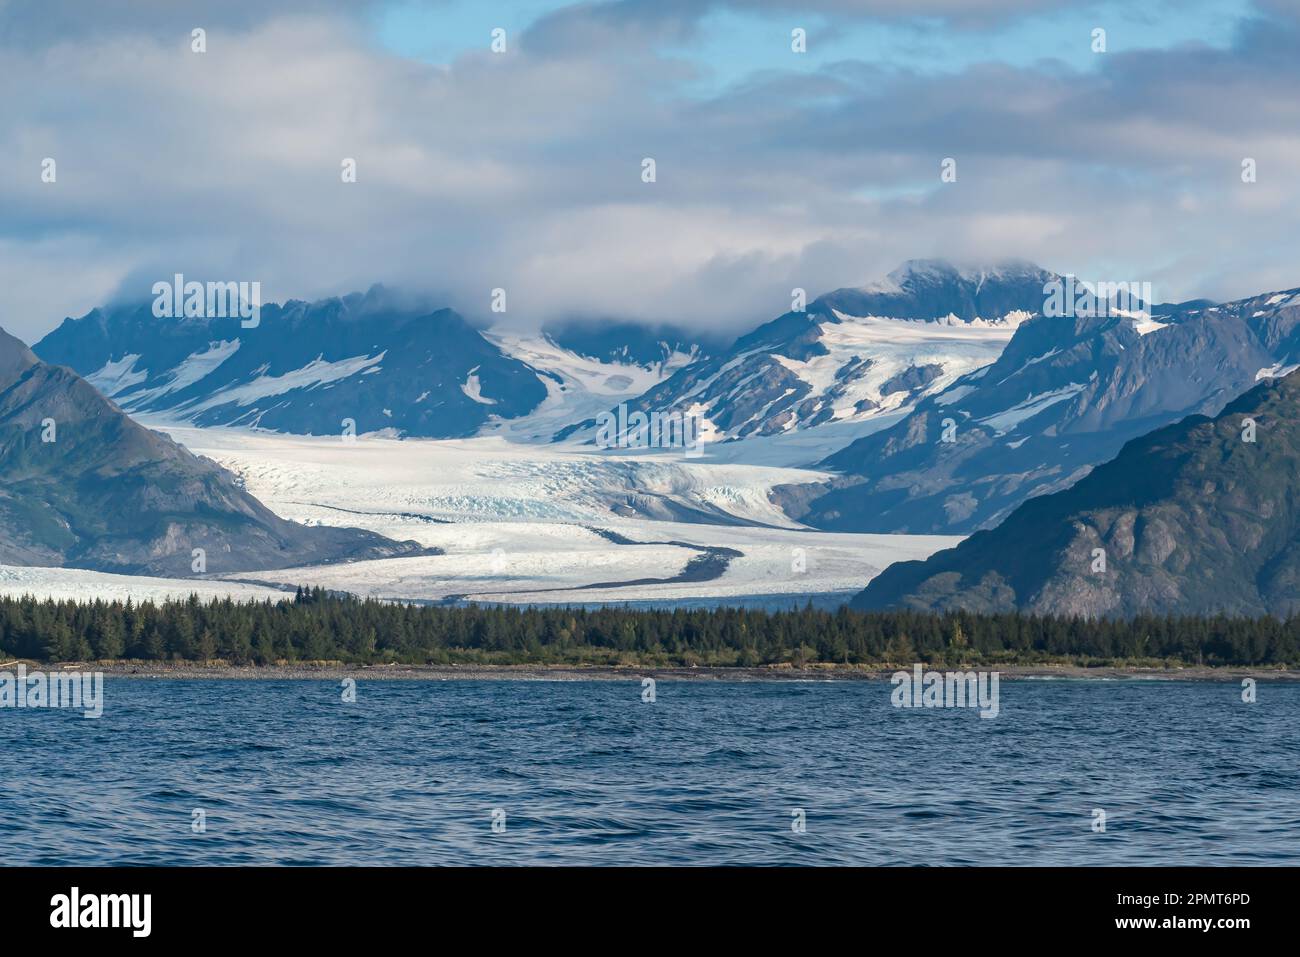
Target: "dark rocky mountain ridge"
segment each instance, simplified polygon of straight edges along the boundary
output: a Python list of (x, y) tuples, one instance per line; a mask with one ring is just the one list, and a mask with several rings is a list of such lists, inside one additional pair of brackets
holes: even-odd
[(1214, 418), (1195, 415), (1128, 442), (1113, 460), (1097, 467), (1071, 488), (1025, 501), (994, 529), (976, 533), (957, 546), (919, 562), (898, 563), (887, 568), (853, 601), (856, 608), (902, 607), (1000, 612), (1017, 609), (1036, 613), (1093, 617), (1173, 614), (1288, 615), (1300, 612), (1300, 374), (1266, 380), (1230, 403)]

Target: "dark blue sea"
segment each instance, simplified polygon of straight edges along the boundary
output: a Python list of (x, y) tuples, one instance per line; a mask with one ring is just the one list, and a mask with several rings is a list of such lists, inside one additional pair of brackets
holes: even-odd
[[(90, 721), (70, 711), (0, 709), (0, 741), (7, 771), (0, 778), (0, 844), (7, 864), (205, 864), (226, 865), (495, 864), (1022, 865), (1279, 864), (1300, 862), (1300, 685), (1261, 683), (1256, 704), (1244, 704), (1237, 684), (1127, 680), (1003, 680), (998, 718), (963, 709), (894, 709), (888, 681), (794, 682), (659, 681), (655, 703), (643, 703), (637, 681), (359, 681), (356, 703), (343, 703), (338, 682), (107, 679), (104, 717)], [(1094, 831), (1094, 808), (1106, 811), (1105, 832)], [(802, 809), (806, 831), (795, 833), (796, 809)]]

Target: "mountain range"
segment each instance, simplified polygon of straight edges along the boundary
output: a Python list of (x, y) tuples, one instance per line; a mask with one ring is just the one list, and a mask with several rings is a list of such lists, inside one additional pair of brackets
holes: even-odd
[[(1012, 518), (1086, 485), (1090, 472), (1118, 455), (1133, 468), (1143, 467), (1128, 446), (1175, 423), (1217, 415), (1242, 392), (1300, 367), (1300, 290), (1272, 292), (1231, 302), (1138, 303), (1093, 314), (1045, 315), (1048, 289), (1065, 278), (1022, 261), (973, 268), (914, 259), (879, 281), (827, 293), (728, 342), (669, 325), (649, 327), (610, 320), (557, 322), (532, 335), (470, 322), (449, 309), (412, 308), (381, 287), (339, 298), (263, 307), (260, 326), (244, 330), (237, 319), (155, 319), (146, 304), (99, 309), (63, 324), (34, 347), (43, 360), (68, 365), (127, 411), (202, 425), (238, 425), (295, 433), (337, 434), (349, 418), (358, 433), (383, 431), (416, 438), (499, 434), (516, 441), (591, 444), (597, 415), (615, 408), (696, 416), (711, 442), (733, 448), (726, 461), (744, 463), (750, 447), (800, 436), (801, 462), (830, 474), (824, 481), (778, 486), (771, 495), (789, 517), (809, 527), (834, 531), (963, 535), (1019, 527)], [(1010, 568), (985, 596), (963, 565), (959, 582), (946, 591), (927, 576), (918, 584), (896, 568), (872, 584), (863, 602), (962, 603), (1121, 614), (1159, 596), (1126, 586), (1104, 593), (1092, 579), (1076, 600), (1045, 581), (1036, 584)], [(1240, 607), (1272, 607), (1275, 595), (1266, 588)], [(1047, 559), (1032, 546), (1003, 537), (1000, 546)]]
[[(0, 330), (0, 563), (76, 567), (118, 572), (179, 577), (426, 553), (415, 542), (395, 542), (368, 531), (349, 528), (309, 527), (281, 519), (241, 488), (235, 477), (212, 461), (197, 456), (165, 436), (137, 424), (72, 370), (40, 361), (21, 341)], [(197, 571), (195, 549), (204, 550)]]
[(906, 417), (831, 454), (820, 464), (838, 475), (824, 484), (781, 487), (776, 493), (788, 515), (816, 528), (849, 531), (965, 534), (993, 526), (1029, 497), (1070, 487), (1096, 465), (1114, 456), (1126, 441), (1191, 414), (1213, 414), (1260, 379), (1283, 374), (1300, 364), (1300, 289), (1213, 305), (1202, 301), (1153, 307), (1150, 314), (1036, 318), (1020, 324), (997, 360), (920, 399)]
[[(700, 418), (715, 441), (779, 435), (837, 422), (862, 421), (903, 410), (923, 396), (939, 391), (961, 376), (996, 360), (1019, 324), (1042, 310), (1044, 284), (1057, 277), (1030, 264), (1010, 263), (991, 268), (961, 269), (945, 262), (908, 261), (883, 280), (861, 287), (840, 289), (819, 297), (800, 310), (788, 312), (740, 337), (729, 347), (690, 364), (627, 405), (633, 411), (687, 414)], [(556, 437), (563, 438), (594, 428), (593, 421), (573, 424)]]
[(960, 608), (980, 612), (1024, 611), (1085, 617), (1181, 614), (1275, 615), (1281, 617), (1300, 612), (1300, 374), (1266, 380), (1230, 403), (1214, 418), (1195, 415), (1127, 443), (1117, 456), (1065, 490), (1028, 499), (995, 529), (979, 532), (924, 561), (895, 563), (875, 578), (853, 602), (859, 608), (907, 607), (940, 610)]
[(688, 334), (681, 326), (586, 320), (555, 322), (533, 335), (472, 324), (450, 309), (418, 309), (383, 288), (309, 303), (295, 300), (263, 306), (257, 328), (243, 329), (238, 318), (156, 318), (147, 302), (95, 309), (78, 319), (69, 318), (33, 347), (43, 359), (75, 370), (131, 414), (155, 414), (200, 426), (235, 425), (299, 434), (338, 434), (348, 418), (358, 433), (385, 431), (412, 437), (449, 438), (500, 430), (531, 441), (590, 439), (597, 413), (624, 402), (631, 410), (683, 411), (702, 418), (716, 440), (787, 434), (832, 422), (861, 421), (900, 411), (998, 357), (1018, 324), (1041, 310), (1044, 283), (1056, 277), (1027, 263), (969, 270), (934, 261), (911, 261), (878, 282), (828, 293), (733, 340), (714, 334)]
[[(244, 329), (239, 318), (156, 318), (148, 302), (97, 309), (77, 319), (69, 318), (35, 345), (34, 351), (46, 361), (71, 367), (131, 414), (153, 414), (200, 426), (243, 426), (297, 434), (338, 435), (348, 428), (358, 434), (381, 432), (414, 437), (458, 438), (535, 413), (541, 421), (578, 415), (624, 395), (639, 393), (659, 378), (655, 370), (691, 361), (699, 347), (680, 338), (676, 330), (649, 331), (567, 324), (541, 336), (519, 337), (506, 332), (487, 334), (451, 309), (420, 309), (377, 285), (368, 291), (309, 303), (295, 300), (263, 306), (257, 326)], [(584, 406), (582, 399), (591, 393), (602, 397)]]

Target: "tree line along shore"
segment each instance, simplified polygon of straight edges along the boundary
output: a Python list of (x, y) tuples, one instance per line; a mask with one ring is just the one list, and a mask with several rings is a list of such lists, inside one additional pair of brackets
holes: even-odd
[(858, 666), (1067, 664), (1094, 667), (1262, 667), (1284, 669), (1300, 665), (1300, 618), (1146, 617), (1118, 620), (999, 614), (804, 609), (772, 612), (738, 608), (652, 610), (619, 608), (412, 605), (342, 596), (312, 587), (279, 601), (244, 603), (228, 599), (107, 602), (0, 597), (0, 656), (46, 662), (130, 660), (158, 662), (222, 662), (241, 666), (333, 661), (355, 664), (465, 665), (539, 665), (681, 667)]

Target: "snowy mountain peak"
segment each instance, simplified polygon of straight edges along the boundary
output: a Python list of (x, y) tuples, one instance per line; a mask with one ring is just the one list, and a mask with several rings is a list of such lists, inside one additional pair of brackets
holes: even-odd
[(35, 352), (47, 361), (73, 368), (128, 412), (154, 414), (199, 425), (242, 425), (300, 434), (339, 434), (347, 427), (359, 433), (388, 429), (412, 436), (458, 437), (475, 434), (491, 416), (510, 418), (526, 414), (547, 398), (547, 391), (534, 367), (503, 352), (462, 317), (449, 309), (427, 310), (378, 285), (370, 290), (308, 303), (299, 300), (263, 305), (258, 325), (244, 328), (238, 317), (199, 318), (184, 322), (154, 317), (148, 303), (116, 306), (67, 321), (36, 345)]
[(623, 398), (634, 398), (698, 357), (700, 345), (672, 326), (648, 327), (626, 323), (568, 324), (531, 339), (476, 327), (451, 309), (434, 308), (417, 296), (375, 284), (366, 291), (316, 300), (263, 304), (258, 325), (245, 329), (238, 318), (159, 319), (144, 302), (92, 310), (80, 319), (68, 319), (36, 345), (36, 353), (48, 361), (73, 368), (124, 410), (202, 426), (245, 426), (289, 433), (327, 435), (352, 427), (359, 434), (383, 430), (410, 437), (453, 438), (498, 431), (523, 440), (546, 441), (557, 430)]
[(952, 322), (994, 324), (1007, 323), (1018, 324), (1024, 317), (1043, 313), (1044, 285), (1060, 277), (1031, 263), (1013, 260), (993, 263), (960, 266), (944, 260), (916, 259), (906, 261), (886, 277), (863, 286), (840, 289), (821, 297), (813, 305), (827, 312), (834, 311), (846, 316), (899, 318), (932, 322)]
[(950, 387), (958, 378), (994, 362), (1020, 324), (1043, 311), (1043, 285), (1054, 276), (1029, 263), (1009, 262), (963, 269), (941, 260), (910, 260), (870, 287), (838, 289), (811, 302), (806, 312), (787, 312), (736, 340), (731, 348), (685, 367), (633, 403), (637, 411), (699, 415), (708, 434), (729, 439), (786, 434), (831, 423), (860, 423), (900, 412)]
[[(988, 281), (997, 282), (1048, 281), (1055, 278), (1053, 274), (1028, 261), (1012, 259), (986, 263), (955, 263), (940, 259), (909, 259), (889, 273), (885, 280), (875, 283), (883, 289), (903, 290), (925, 284), (966, 282), (979, 284)], [(863, 289), (871, 288), (874, 284), (868, 283)]]

